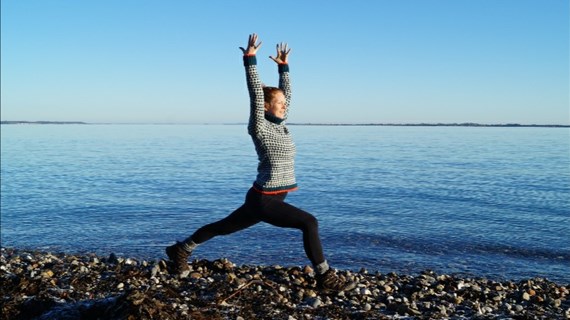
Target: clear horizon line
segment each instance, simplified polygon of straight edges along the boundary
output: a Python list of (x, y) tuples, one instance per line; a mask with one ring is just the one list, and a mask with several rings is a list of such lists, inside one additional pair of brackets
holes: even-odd
[[(414, 122), (392, 123), (368, 122), (370, 123), (358, 122), (351, 123), (335, 122), (289, 122), (288, 125), (323, 126), (461, 126), (484, 127), (570, 127), (570, 124), (541, 124), (533, 123), (529, 124), (521, 123), (488, 123), (466, 122)], [(41, 120), (37, 121), (21, 120), (1, 120), (0, 124), (74, 124), (97, 125), (246, 125), (248, 122), (96, 122), (74, 121), (45, 121)]]

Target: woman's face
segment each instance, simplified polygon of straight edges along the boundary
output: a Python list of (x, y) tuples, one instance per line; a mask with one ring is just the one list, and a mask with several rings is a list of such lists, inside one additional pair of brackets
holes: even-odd
[(284, 94), (281, 92), (276, 92), (273, 97), (270, 103), (265, 102), (265, 110), (270, 113), (277, 117), (282, 119), (285, 117), (285, 113), (287, 108), (286, 101)]

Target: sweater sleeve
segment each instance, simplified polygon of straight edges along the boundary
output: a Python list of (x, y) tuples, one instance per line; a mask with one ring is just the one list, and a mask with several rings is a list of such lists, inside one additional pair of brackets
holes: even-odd
[(279, 78), (279, 87), (284, 93), (286, 100), (287, 108), (284, 116), (284, 120), (286, 120), (287, 119), (290, 106), (291, 98), (291, 90), (289, 72), (289, 65), (287, 64), (279, 64), (278, 66)]
[(259, 77), (256, 64), (256, 56), (244, 56), (243, 58), (246, 75), (246, 79), (250, 100), (250, 115), (248, 125), (248, 134), (257, 136), (263, 132), (264, 120), (264, 98), (262, 86)]

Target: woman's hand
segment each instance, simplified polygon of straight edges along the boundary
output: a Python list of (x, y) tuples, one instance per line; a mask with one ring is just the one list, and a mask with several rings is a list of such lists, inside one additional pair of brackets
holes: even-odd
[(257, 43), (258, 39), (258, 35), (254, 33), (250, 35), (249, 36), (247, 48), (247, 49), (242, 48), (244, 47), (240, 47), (244, 55), (249, 56), (257, 55), (256, 54), (257, 50), (261, 47), (262, 42)]
[(279, 64), (288, 64), (288, 56), (291, 50), (292, 49), (288, 48), (288, 44), (282, 42), (276, 46), (277, 50), (277, 56), (275, 57), (270, 56), (270, 58), (274, 61)]

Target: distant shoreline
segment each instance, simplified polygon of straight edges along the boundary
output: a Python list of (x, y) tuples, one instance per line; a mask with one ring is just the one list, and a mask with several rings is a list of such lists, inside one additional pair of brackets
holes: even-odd
[(25, 124), (89, 124), (85, 122), (75, 121), (1, 121), (0, 124), (4, 125), (7, 124), (7, 125), (12, 124), (18, 124), (22, 125)]
[(551, 125), (529, 124), (489, 124), (467, 123), (439, 123), (435, 124), (425, 123), (395, 124), (378, 124), (374, 123), (366, 124), (329, 124), (307, 123), (290, 123), (289, 125), (316, 126), (375, 126), (414, 127), (540, 127), (563, 128), (570, 128), (570, 125)]
[[(490, 124), (468, 123), (406, 123), (402, 124), (384, 123), (311, 123), (290, 123), (287, 125), (296, 126), (379, 126), (402, 127), (519, 127), (564, 128), (570, 128), (570, 125), (559, 125), (555, 124), (551, 125), (537, 124), (519, 124), (515, 123), (501, 124)], [(123, 125), (127, 124), (134, 125), (178, 125), (175, 123), (90, 123), (79, 121), (1, 121), (0, 125), (65, 125), (69, 124), (80, 125)], [(217, 125), (213, 123), (195, 123), (193, 124), (186, 124), (189, 125)], [(242, 125), (245, 123), (222, 123), (219, 125)]]

